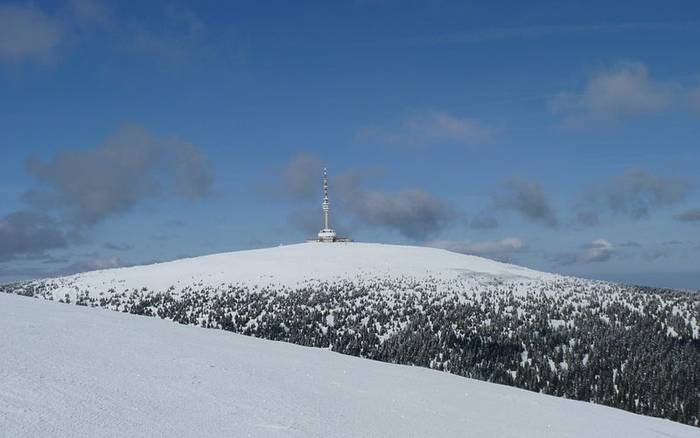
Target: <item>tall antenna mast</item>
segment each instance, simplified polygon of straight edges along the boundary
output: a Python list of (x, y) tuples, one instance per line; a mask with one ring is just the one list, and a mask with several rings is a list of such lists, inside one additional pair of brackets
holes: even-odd
[(324, 196), (323, 201), (324, 225), (324, 229), (330, 229), (329, 212), (328, 182), (327, 170), (325, 167), (323, 170), (323, 186)]
[(318, 233), (318, 237), (315, 241), (326, 242), (336, 242), (337, 240), (336, 233), (330, 226), (329, 210), (328, 181), (327, 169), (325, 167), (323, 170), (323, 200), (322, 205), (324, 218), (323, 229)]

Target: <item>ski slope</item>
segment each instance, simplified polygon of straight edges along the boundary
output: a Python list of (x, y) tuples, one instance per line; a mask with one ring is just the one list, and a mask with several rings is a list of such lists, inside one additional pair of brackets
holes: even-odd
[(336, 354), (328, 351), (170, 323), (160, 320), (0, 293), (0, 435), (10, 437), (60, 436), (65, 437), (189, 437), (193, 436), (270, 437), (556, 437), (665, 437), (698, 437), (698, 428), (592, 404), (552, 397), (508, 387), (468, 379), (428, 369), (395, 365)]
[(152, 291), (179, 290), (189, 286), (206, 287), (216, 287), (234, 284), (251, 287), (295, 287), (312, 282), (398, 278), (406, 277), (421, 281), (433, 276), (444, 282), (457, 279), (489, 279), (529, 281), (554, 279), (558, 276), (479, 257), (460, 254), (437, 248), (366, 243), (337, 243), (333, 244), (310, 242), (300, 244), (253, 250), (224, 253), (147, 265), (88, 272), (51, 280), (58, 288), (55, 295), (59, 297), (78, 288), (93, 293), (106, 292), (111, 288), (120, 291), (147, 288)]

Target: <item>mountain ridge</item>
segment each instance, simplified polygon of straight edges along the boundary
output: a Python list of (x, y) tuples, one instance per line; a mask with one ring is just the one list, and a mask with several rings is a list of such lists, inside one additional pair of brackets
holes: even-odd
[(700, 295), (558, 276), (485, 259), (430, 248), (363, 244), (325, 244), (317, 243), (223, 254), (154, 265), (88, 273), (70, 277), (0, 285), (0, 291), (56, 301), (166, 319), (188, 325), (222, 329), (251, 336), (322, 348), (380, 361), (419, 366), (572, 399), (584, 400), (700, 426)]
[(457, 253), (442, 249), (418, 246), (352, 242), (348, 243), (324, 243), (308, 242), (267, 248), (220, 253), (151, 264), (92, 271), (41, 280), (99, 289), (109, 285), (129, 289), (147, 287), (152, 290), (165, 290), (173, 286), (178, 290), (190, 284), (213, 286), (232, 284), (263, 287), (268, 286), (298, 286), (307, 281), (338, 281), (364, 278), (410, 277), (419, 281), (432, 276), (438, 276), (443, 280), (454, 280), (479, 277), (506, 280), (552, 280), (563, 277), (485, 258)]

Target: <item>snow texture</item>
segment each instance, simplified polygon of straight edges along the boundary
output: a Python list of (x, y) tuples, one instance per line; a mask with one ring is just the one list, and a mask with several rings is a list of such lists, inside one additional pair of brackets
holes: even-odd
[(65, 293), (71, 294), (75, 289), (88, 290), (92, 293), (105, 292), (112, 288), (118, 291), (147, 288), (152, 291), (164, 291), (172, 287), (177, 291), (189, 286), (217, 287), (232, 284), (256, 287), (295, 287), (315, 282), (407, 277), (420, 281), (433, 277), (446, 281), (461, 279), (471, 279), (509, 281), (554, 280), (561, 277), (514, 265), (474, 256), (460, 254), (436, 248), (366, 243), (327, 243), (309, 242), (300, 244), (253, 250), (224, 253), (140, 266), (94, 271), (51, 280), (58, 286), (54, 294), (59, 298)]
[(62, 436), (66, 437), (239, 436), (266, 437), (466, 437), (677, 437), (698, 437), (698, 428), (597, 405), (562, 399), (495, 384), (486, 383), (423, 368), (394, 365), (346, 356), (323, 350), (247, 337), (227, 332), (173, 324), (159, 320), (0, 293), (0, 435), (10, 437)]

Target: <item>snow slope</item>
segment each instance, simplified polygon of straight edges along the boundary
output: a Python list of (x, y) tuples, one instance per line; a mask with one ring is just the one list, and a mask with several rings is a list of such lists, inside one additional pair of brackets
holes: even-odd
[(241, 336), (227, 332), (173, 324), (158, 320), (0, 293), (0, 435), (10, 437), (62, 436), (67, 437), (233, 436), (272, 437), (466, 437), (677, 437), (698, 437), (698, 428), (592, 404), (562, 399), (419, 368), (394, 365), (346, 356), (323, 350)]
[(105, 292), (110, 288), (120, 291), (146, 287), (150, 290), (164, 291), (172, 286), (177, 290), (190, 285), (218, 287), (222, 285), (235, 284), (250, 286), (297, 286), (310, 281), (327, 281), (381, 278), (411, 277), (419, 281), (431, 276), (439, 278), (444, 281), (463, 278), (535, 280), (554, 279), (558, 276), (479, 257), (460, 254), (436, 248), (365, 243), (328, 243), (306, 243), (262, 249), (224, 253), (141, 266), (95, 271), (61, 278), (54, 281), (64, 290), (58, 290), (57, 297), (75, 287), (93, 292)]

